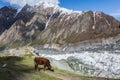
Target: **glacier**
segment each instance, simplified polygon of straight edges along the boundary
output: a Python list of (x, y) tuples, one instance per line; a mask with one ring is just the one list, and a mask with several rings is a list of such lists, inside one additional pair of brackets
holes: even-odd
[(38, 53), (39, 56), (45, 57), (49, 58), (52, 64), (53, 65), (58, 68), (61, 69), (70, 71), (80, 74), (87, 76), (101, 77), (112, 78), (120, 78), (120, 51), (100, 51), (96, 52), (90, 51), (81, 51), (77, 52), (73, 51), (59, 51), (54, 49), (40, 48), (41, 49), (30, 48), (30, 50), (34, 53)]

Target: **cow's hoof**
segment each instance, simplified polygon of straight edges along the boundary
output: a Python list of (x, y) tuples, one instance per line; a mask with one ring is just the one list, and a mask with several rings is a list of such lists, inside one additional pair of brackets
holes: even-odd
[(52, 72), (54, 72), (54, 69), (51, 69)]

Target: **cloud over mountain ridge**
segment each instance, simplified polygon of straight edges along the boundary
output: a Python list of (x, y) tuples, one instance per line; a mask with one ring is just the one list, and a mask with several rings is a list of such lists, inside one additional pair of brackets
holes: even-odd
[(26, 4), (28, 4), (32, 6), (45, 3), (45, 4), (48, 3), (46, 4), (51, 4), (57, 6), (58, 6), (59, 2), (59, 0), (6, 0), (6, 1), (11, 3), (9, 4), (14, 4), (18, 5), (22, 7)]

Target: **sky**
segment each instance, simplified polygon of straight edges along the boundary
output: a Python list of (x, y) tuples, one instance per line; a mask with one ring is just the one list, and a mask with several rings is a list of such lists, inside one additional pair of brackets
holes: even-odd
[(33, 6), (35, 4), (38, 2), (42, 1), (45, 2), (45, 1), (51, 3), (55, 5), (58, 5), (62, 7), (74, 10), (81, 10), (79, 11), (84, 10), (88, 10), (97, 11), (101, 11), (108, 14), (120, 19), (120, 0), (0, 0), (0, 7), (2, 7), (6, 5), (6, 6), (11, 5), (18, 8), (22, 7), (27, 3)]
[(69, 9), (78, 10), (88, 10), (97, 11), (101, 11), (108, 14), (113, 16), (117, 18), (120, 18), (120, 0), (60, 0), (60, 4), (59, 5)]

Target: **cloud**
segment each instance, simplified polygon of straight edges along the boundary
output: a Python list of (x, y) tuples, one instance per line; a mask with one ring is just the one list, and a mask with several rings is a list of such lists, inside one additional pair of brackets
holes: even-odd
[(57, 6), (59, 4), (59, 0), (7, 0), (6, 1), (11, 3), (9, 4), (14, 4), (18, 5), (22, 7), (26, 4), (28, 4), (32, 6), (37, 5), (39, 3), (47, 3)]
[(111, 13), (110, 15), (118, 17), (116, 16), (120, 16), (120, 13)]
[(120, 10), (119, 10), (114, 11), (116, 12), (110, 13), (110, 15), (114, 16), (118, 17), (116, 16), (120, 16)]

